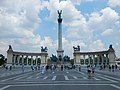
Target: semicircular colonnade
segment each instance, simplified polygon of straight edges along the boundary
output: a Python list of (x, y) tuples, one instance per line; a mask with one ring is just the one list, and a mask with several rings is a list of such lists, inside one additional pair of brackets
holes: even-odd
[(41, 51), (40, 53), (36, 53), (22, 52), (13, 51), (12, 47), (11, 49), (10, 47), (7, 51), (7, 65), (11, 66), (11, 65), (15, 66), (24, 65), (29, 65), (27, 66), (32, 65), (46, 65), (47, 64), (47, 60), (48, 54), (46, 51)]
[(80, 52), (80, 50), (74, 50), (73, 57), (74, 55), (74, 64), (77, 65), (99, 65), (97, 64), (102, 65), (116, 64), (115, 63), (115, 51), (112, 47), (112, 45), (110, 45), (108, 50), (104, 51), (90, 52)]

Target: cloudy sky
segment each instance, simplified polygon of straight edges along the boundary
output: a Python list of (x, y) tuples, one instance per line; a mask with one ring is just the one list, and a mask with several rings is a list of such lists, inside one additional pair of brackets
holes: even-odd
[(6, 56), (6, 52), (8, 48), (8, 45), (12, 45), (13, 50), (17, 51), (34, 52), (40, 52), (40, 47), (43, 46), (48, 46), (48, 52), (50, 57), (52, 53), (53, 54), (58, 54), (56, 53), (57, 47), (57, 30), (58, 26), (57, 21), (58, 16), (57, 14), (57, 10), (63, 10), (62, 15), (63, 21), (62, 25), (63, 35), (63, 44), (64, 54), (69, 56), (72, 57), (73, 50), (72, 46), (80, 45), (81, 49), (81, 51), (100, 51), (107, 50), (110, 44), (112, 44), (116, 52), (116, 56), (120, 58), (120, 0), (0, 0), (0, 53), (1, 53)]

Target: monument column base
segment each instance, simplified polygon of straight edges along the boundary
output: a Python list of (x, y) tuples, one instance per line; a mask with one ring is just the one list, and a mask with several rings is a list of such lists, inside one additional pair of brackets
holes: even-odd
[(64, 50), (57, 50), (58, 63), (59, 64), (63, 64), (64, 63), (63, 58), (63, 54)]
[(61, 56), (63, 57), (63, 54), (64, 50), (57, 50), (57, 55), (58, 57)]

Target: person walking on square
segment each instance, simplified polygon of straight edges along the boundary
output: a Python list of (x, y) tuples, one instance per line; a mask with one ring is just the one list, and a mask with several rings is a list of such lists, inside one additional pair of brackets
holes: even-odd
[(111, 71), (111, 65), (109, 65), (109, 71)]
[(24, 72), (24, 65), (22, 65), (22, 72)]
[(94, 78), (95, 66), (96, 65), (93, 65), (92, 68), (92, 75)]
[(114, 72), (114, 65), (112, 65), (112, 72)]
[(116, 63), (115, 65), (115, 71), (119, 70), (118, 69), (118, 67)]
[(8, 69), (8, 66), (5, 67), (7, 72)]
[(81, 66), (79, 64), (79, 71), (81, 71)]
[(42, 70), (41, 73), (44, 74), (45, 72), (45, 66), (42, 66)]
[(88, 78), (92, 77), (91, 76), (91, 72), (90, 65), (88, 65), (87, 68), (88, 74)]
[(9, 68), (10, 72), (12, 70), (12, 66), (10, 66)]

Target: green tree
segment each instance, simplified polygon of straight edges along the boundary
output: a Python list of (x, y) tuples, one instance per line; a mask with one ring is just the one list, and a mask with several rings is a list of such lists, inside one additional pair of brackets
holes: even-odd
[(70, 61), (70, 57), (66, 55), (63, 57), (63, 61), (65, 62), (69, 62)]
[(57, 56), (52, 54), (52, 57), (51, 55), (50, 59), (52, 62), (57, 62), (58, 59)]
[(70, 62), (71, 65), (74, 65), (74, 59), (71, 59)]

